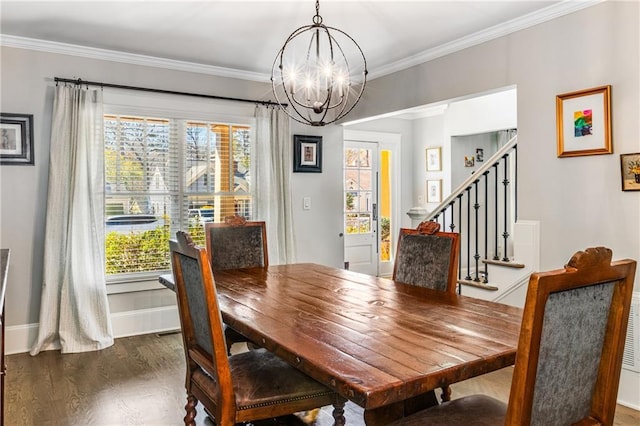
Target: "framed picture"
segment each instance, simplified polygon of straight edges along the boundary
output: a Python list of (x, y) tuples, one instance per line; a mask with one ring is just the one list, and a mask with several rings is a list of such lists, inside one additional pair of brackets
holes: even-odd
[(440, 203), (442, 198), (441, 194), (442, 192), (442, 180), (427, 180), (427, 203)]
[(611, 137), (611, 117), (610, 113), (611, 95), (611, 85), (599, 87), (556, 96), (557, 130), (557, 157), (564, 157), (580, 156), (613, 153)]
[(432, 147), (430, 148), (426, 148), (426, 171), (442, 171), (441, 151), (441, 147)]
[(311, 172), (322, 173), (322, 136), (316, 136), (294, 135), (294, 172)]
[(476, 151), (475, 161), (479, 163), (484, 161), (484, 152), (483, 148), (477, 148)]
[(474, 161), (474, 156), (465, 156), (464, 161), (465, 167), (474, 167), (475, 162)]
[(621, 166), (622, 188), (623, 191), (640, 191), (640, 153), (632, 153), (630, 154), (621, 154), (620, 158), (621, 160)]
[(33, 115), (25, 114), (0, 113), (0, 164), (13, 165), (34, 165), (33, 144)]

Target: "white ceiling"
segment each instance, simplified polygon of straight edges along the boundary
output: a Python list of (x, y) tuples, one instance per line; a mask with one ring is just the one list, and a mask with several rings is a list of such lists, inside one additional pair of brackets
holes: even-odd
[[(175, 64), (198, 64), (204, 72), (268, 81), (274, 57), (290, 33), (298, 27), (310, 24), (315, 11), (314, 0), (277, 0), (141, 1), (0, 1), (0, 44), (7, 46), (33, 46), (34, 42), (46, 41), (49, 48), (80, 52), (79, 46), (87, 47), (94, 55), (124, 52), (129, 58), (166, 59)], [(347, 1), (321, 0), (320, 13), (326, 25), (338, 28), (350, 34), (360, 45), (367, 59), (371, 79), (556, 17), (588, 6), (600, 0), (570, 1), (540, 0), (466, 1), (424, 0), (402, 1), (358, 0)]]

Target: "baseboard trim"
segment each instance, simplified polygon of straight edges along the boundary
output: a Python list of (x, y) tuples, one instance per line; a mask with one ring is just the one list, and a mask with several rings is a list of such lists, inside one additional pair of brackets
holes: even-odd
[[(180, 328), (179, 316), (177, 306), (162, 307), (115, 313), (111, 314), (112, 327), (115, 338), (119, 338), (159, 332), (172, 331)], [(29, 352), (38, 335), (38, 323), (15, 326), (7, 326), (5, 330), (5, 353), (8, 355), (20, 353)], [(61, 347), (57, 343), (49, 345), (42, 350), (57, 350)]]

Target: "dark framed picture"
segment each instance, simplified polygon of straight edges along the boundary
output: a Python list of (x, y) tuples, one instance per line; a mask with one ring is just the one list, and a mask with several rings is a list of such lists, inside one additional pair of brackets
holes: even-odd
[(27, 114), (0, 113), (0, 164), (7, 165), (34, 165), (33, 144), (33, 115)]
[(621, 154), (620, 158), (621, 160), (621, 166), (622, 188), (623, 191), (640, 191), (640, 153), (631, 153), (629, 154)]
[(309, 172), (322, 173), (322, 136), (316, 136), (294, 135), (294, 172)]

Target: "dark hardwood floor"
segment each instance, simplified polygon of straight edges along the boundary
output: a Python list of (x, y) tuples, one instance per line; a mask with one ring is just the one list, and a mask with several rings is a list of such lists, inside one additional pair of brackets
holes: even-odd
[[(184, 382), (184, 358), (181, 336), (176, 333), (161, 335), (154, 334), (117, 339), (113, 346), (103, 351), (62, 355), (57, 351), (49, 351), (32, 358), (28, 353), (7, 356), (7, 371), (5, 397), (5, 424), (9, 426), (82, 425), (183, 425), (185, 399)], [(484, 393), (506, 401), (508, 397), (512, 368), (507, 368), (478, 378), (452, 385), (453, 398), (472, 393)], [(619, 405), (614, 424), (620, 426), (640, 426), (640, 412)], [(361, 408), (349, 403), (346, 409), (347, 425), (363, 425)], [(331, 407), (325, 407), (320, 411), (315, 424), (319, 426), (332, 426)], [(213, 424), (200, 408), (196, 421), (199, 426)], [(287, 424), (300, 426), (306, 423), (294, 416), (287, 419)], [(254, 424), (258, 426), (268, 426), (276, 423), (267, 421)]]

